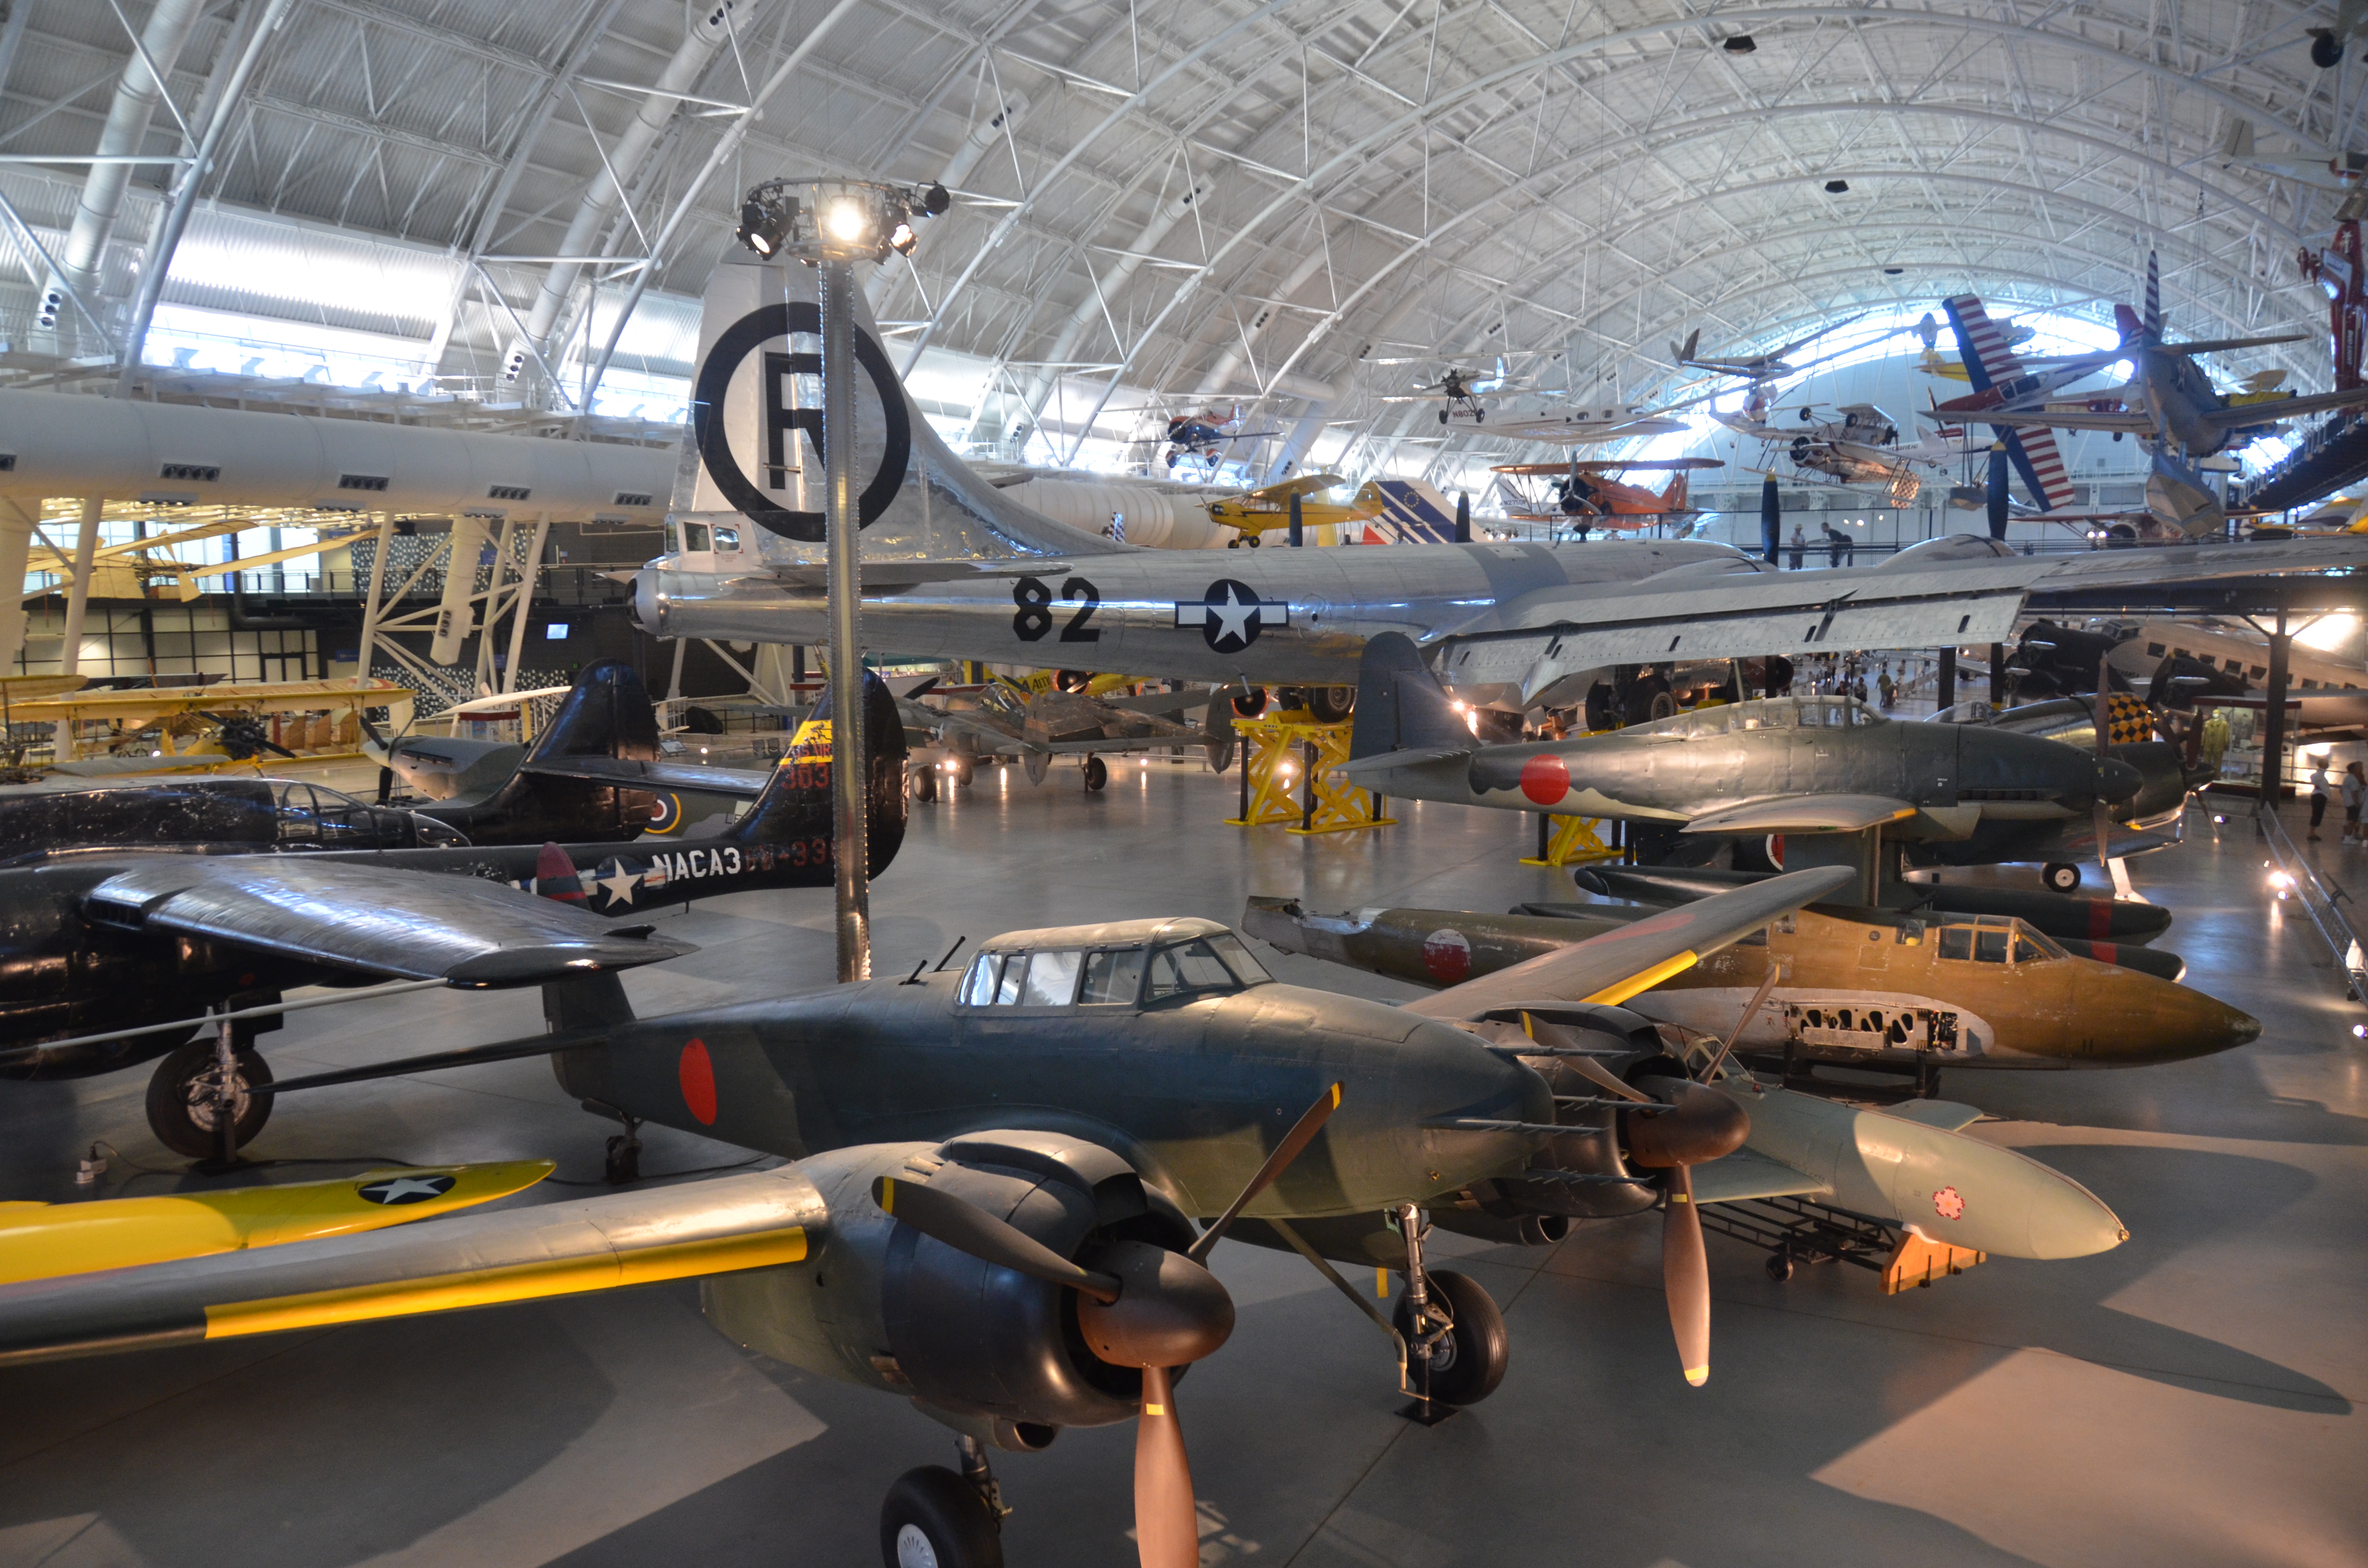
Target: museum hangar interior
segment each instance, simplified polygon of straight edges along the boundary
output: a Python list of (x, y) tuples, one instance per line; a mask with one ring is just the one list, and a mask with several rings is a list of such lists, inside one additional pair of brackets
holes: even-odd
[(2368, 1561), (2358, 1302), (2368, 1285), (2368, 962), (2352, 882), (2368, 874), (2368, 65), (2358, 5), (1556, 5), (1535, 0), (1024, 0), (920, 6), (887, 0), (0, 0), (0, 1564), (2354, 1564)]

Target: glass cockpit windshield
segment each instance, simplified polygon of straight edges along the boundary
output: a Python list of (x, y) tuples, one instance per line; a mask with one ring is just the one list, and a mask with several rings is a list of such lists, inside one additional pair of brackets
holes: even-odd
[(1705, 707), (1638, 727), (1652, 733), (1688, 739), (1769, 730), (1860, 728), (1877, 726), (1890, 722), (1880, 713), (1855, 699), (1839, 696), (1810, 696), (1759, 699)]
[(1151, 948), (1046, 949), (1025, 952), (982, 954), (973, 960), (960, 985), (957, 1001), (964, 1007), (1087, 1008), (1128, 1006), (1187, 996), (1230, 994), (1273, 979), (1233, 934), (1218, 933)]

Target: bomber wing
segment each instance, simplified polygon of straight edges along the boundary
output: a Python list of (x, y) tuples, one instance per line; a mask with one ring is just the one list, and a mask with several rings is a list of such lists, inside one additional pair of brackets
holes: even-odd
[(2044, 410), (2026, 411), (1987, 410), (1965, 415), (1967, 422), (2015, 428), (2035, 428), (2119, 432), (2150, 435), (2156, 431), (2156, 421), (2151, 414), (2139, 410), (2100, 411), (2083, 408), (2049, 412)]
[(1533, 697), (1565, 676), (1616, 665), (1812, 653), (1849, 647), (1922, 647), (2010, 641), (2017, 615), (2056, 596), (2368, 566), (2368, 537), (2326, 537), (2141, 551), (2094, 551), (2055, 557), (2003, 557), (1986, 552), (1957, 559), (1902, 555), (1879, 567), (1775, 573), (1739, 557), (1704, 561), (1634, 583), (1559, 585), (1492, 606), (1429, 640), (1443, 646), (1436, 668), (1450, 685), (1506, 684)]
[(825, 1203), (812, 1182), (792, 1165), (658, 1188), (448, 1219), (373, 1233), (0, 1287), (0, 1365), (354, 1323), (780, 1266), (803, 1261), (828, 1221)]
[(1408, 1011), (1453, 1022), (1523, 1007), (1537, 1009), (1576, 1003), (1618, 1004), (1689, 968), (1706, 954), (1731, 944), (1784, 915), (1828, 896), (1857, 878), (1850, 868), (1827, 867), (1794, 871), (1691, 903), (1403, 1005)]
[(1853, 832), (1888, 824), (1914, 816), (1918, 809), (1909, 802), (1888, 797), (1850, 794), (1797, 795), (1751, 802), (1693, 819), (1680, 831), (1691, 834), (1750, 835), (1775, 833), (1832, 833)]
[(519, 773), (567, 778), (648, 790), (682, 790), (753, 799), (761, 794), (771, 775), (768, 771), (713, 767), (701, 765), (642, 760), (597, 756), (575, 756), (529, 760), (520, 766)]
[(84, 912), (97, 925), (189, 936), (376, 974), (482, 987), (521, 985), (657, 961), (696, 951), (694, 947), (498, 883), (465, 875), (400, 870), (346, 860), (312, 860), (284, 854), (227, 857), (166, 856), (125, 866), (85, 894)]

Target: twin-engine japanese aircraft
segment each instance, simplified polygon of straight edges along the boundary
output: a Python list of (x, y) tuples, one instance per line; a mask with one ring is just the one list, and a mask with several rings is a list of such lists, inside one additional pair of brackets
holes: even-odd
[[(981, 757), (1019, 758), (1031, 783), (1042, 783), (1053, 757), (1076, 756), (1087, 792), (1099, 791), (1109, 781), (1103, 757), (1191, 748), (1204, 749), (1211, 767), (1221, 773), (1230, 764), (1235, 742), (1228, 694), (1205, 690), (1154, 692), (1137, 696), (1106, 695), (1084, 681), (1082, 689), (1068, 689), (1058, 678), (1079, 672), (1060, 672), (1040, 689), (998, 679), (980, 689), (939, 696), (923, 690), (898, 701), (906, 729), (927, 733), (934, 744), (913, 754), (914, 798), (933, 801), (941, 788), (968, 783)], [(1196, 709), (1204, 715), (1197, 727), (1185, 720)]]
[[(1667, 539), (1562, 546), (1505, 541), (1226, 552), (1141, 550), (1050, 520), (983, 481), (940, 442), (894, 377), (867, 317), (858, 332), (857, 459), (867, 639), (916, 657), (1141, 670), (1197, 681), (1287, 686), (1350, 685), (1366, 639), (1395, 631), (1434, 648), (1459, 694), (1528, 699), (1556, 682), (1627, 664), (2006, 641), (2018, 616), (2055, 596), (2368, 563), (2368, 537), (2022, 558), (1964, 537), (1927, 541), (1873, 567), (1790, 573), (1720, 543)], [(705, 306), (690, 439), (696, 451), (676, 527), (709, 547), (660, 558), (636, 576), (636, 619), (653, 635), (812, 644), (826, 641), (821, 463), (768, 461), (811, 437), (794, 415), (819, 392), (781, 388), (820, 324), (812, 272), (734, 252), (714, 268)]]
[(1770, 352), (1736, 358), (1697, 358), (1701, 334), (1698, 327), (1682, 341), (1669, 344), (1672, 361), (1680, 368), (1705, 369), (1722, 375), (1746, 378), (1756, 383), (1784, 380), (1850, 351), (1849, 347), (1795, 364), (1788, 357), (1864, 317), (1867, 312), (1860, 312), (1829, 324)]
[(1710, 1292), (1698, 1196), (1824, 1190), (1835, 1204), (1911, 1221), (1941, 1247), (2029, 1257), (2078, 1256), (2114, 1246), (2126, 1233), (2095, 1197), (2002, 1150), (1977, 1165), (1937, 1158), (1895, 1118), (1861, 1111), (1822, 1131), (1821, 1176), (1750, 1151), (1755, 1131), (1777, 1149), (1808, 1142), (1785, 1103), (1711, 1058), (1672, 1058), (1620, 1001), (1847, 881), (1827, 868), (1693, 904), (1399, 1006), (1275, 983), (1227, 928), (1204, 919), (1158, 919), (1005, 934), (960, 971), (869, 982), (666, 1017), (635, 1018), (615, 977), (595, 974), (546, 986), (547, 1035), (287, 1083), (322, 1085), (548, 1051), (568, 1096), (789, 1159), (775, 1170), (0, 1289), (0, 1364), (218, 1339), (698, 1277), (704, 1311), (727, 1335), (772, 1358), (911, 1403), (957, 1433), (964, 1473), (927, 1468), (897, 1482), (882, 1515), (885, 1562), (977, 1568), (1001, 1562), (988, 1450), (1041, 1450), (1065, 1426), (1136, 1422), (1136, 1547), (1145, 1568), (1193, 1568), (1199, 1532), (1172, 1370), (1219, 1351), (1234, 1325), (1235, 1304), (1203, 1263), (1223, 1234), (1299, 1251), (1371, 1312), (1327, 1259), (1396, 1268), (1403, 1281), (1393, 1328), (1416, 1394), (1432, 1414), (1486, 1398), (1508, 1370), (1505, 1323), (1479, 1282), (1427, 1262), (1432, 1226), (1499, 1241), (1549, 1241), (1577, 1220), (1662, 1210), (1665, 1291), (1683, 1375), (1700, 1384), (1709, 1374)]
[[(511, 987), (655, 961), (691, 950), (633, 918), (655, 908), (735, 891), (832, 885), (831, 721), (826, 704), (804, 725), (746, 815), (720, 833), (643, 848), (605, 840), (573, 846), (474, 846), (436, 820), (289, 781), (212, 779), (17, 795), (0, 800), (0, 1078), (86, 1077), (162, 1057), (146, 1100), (151, 1127), (169, 1148), (199, 1158), (249, 1141), (268, 1115), (269, 1067), (251, 1043), (256, 1031), (276, 1028), (282, 992), (302, 986), (436, 980), (460, 989)], [(883, 870), (902, 843), (905, 806), (904, 733), (884, 684), (867, 676), (871, 870)]]

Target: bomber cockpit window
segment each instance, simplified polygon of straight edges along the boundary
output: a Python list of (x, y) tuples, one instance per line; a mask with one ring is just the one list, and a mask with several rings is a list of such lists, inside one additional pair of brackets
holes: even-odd
[(1151, 957), (1146, 999), (1151, 1000), (1189, 993), (1233, 991), (1272, 980), (1231, 933), (1223, 933), (1157, 949)]
[(1986, 928), (1977, 929), (1975, 936), (1975, 957), (1977, 961), (1994, 963), (2005, 963), (2009, 957), (2010, 932), (2004, 928)]
[(1145, 967), (1145, 950), (1139, 949), (1097, 951), (1087, 955), (1079, 1003), (1086, 1006), (1132, 1006), (1137, 1001)]
[(1272, 977), (1249, 953), (1244, 945), (1230, 931), (1213, 936), (1207, 939), (1244, 985), (1252, 985), (1271, 981)]
[(980, 954), (973, 962), (963, 980), (959, 994), (960, 1004), (969, 1006), (985, 1006), (992, 1004), (1005, 955)]
[(1083, 953), (1074, 950), (1008, 954), (985, 953), (975, 959), (964, 977), (958, 994), (958, 1002), (964, 1006), (1041, 1007), (1068, 1006), (1075, 1001)]
[(1019, 1005), (1031, 1007), (1065, 1006), (1074, 1003), (1083, 954), (1076, 950), (1038, 952), (1031, 955)]
[(1973, 956), (1973, 928), (1965, 926), (1949, 926), (1941, 928), (1939, 935), (1938, 949), (1940, 958), (1946, 960), (1970, 960)]

